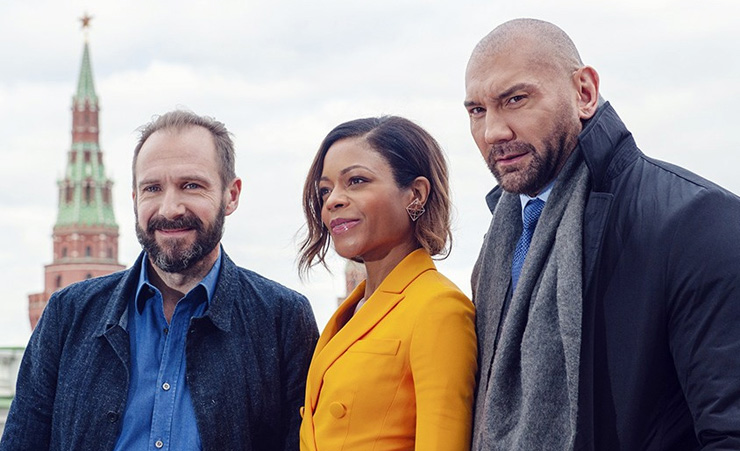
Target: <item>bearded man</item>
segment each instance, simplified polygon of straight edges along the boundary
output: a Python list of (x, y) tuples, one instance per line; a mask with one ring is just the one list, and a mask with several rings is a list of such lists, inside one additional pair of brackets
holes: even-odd
[(234, 145), (223, 123), (185, 111), (172, 111), (144, 126), (133, 156), (133, 196), (137, 236), (144, 250), (132, 267), (126, 271), (72, 285), (54, 294), (33, 333), (21, 365), (17, 389), (0, 446), (0, 450), (298, 450), (298, 432), (307, 370), (318, 334), (311, 307), (304, 296), (234, 264), (220, 246), (225, 217), (237, 210), (242, 182), (234, 173)]
[(480, 368), (473, 433), (473, 450), (661, 450), (740, 449), (740, 198), (682, 168), (645, 157), (611, 105), (600, 98), (598, 73), (584, 64), (570, 38), (556, 25), (533, 19), (517, 19), (498, 26), (477, 45), (466, 68), (466, 103), (473, 139), (499, 184), (486, 197), (493, 218), (472, 276)]

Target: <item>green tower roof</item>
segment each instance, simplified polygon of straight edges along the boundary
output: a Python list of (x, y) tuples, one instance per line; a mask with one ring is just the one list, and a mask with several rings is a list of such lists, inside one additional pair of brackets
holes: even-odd
[(93, 77), (89, 54), (89, 48), (87, 42), (85, 42), (82, 62), (80, 70), (77, 91), (75, 95), (75, 100), (80, 104), (84, 104), (85, 100), (87, 100), (92, 104), (97, 104), (98, 100), (94, 87)]
[(112, 181), (106, 177), (102, 152), (98, 143), (99, 130), (98, 125), (99, 106), (94, 87), (88, 44), (85, 42), (77, 89), (73, 99), (72, 145), (68, 157), (67, 166), (64, 178), (58, 182), (59, 192), (59, 208), (55, 226), (101, 226), (117, 228), (112, 203)]

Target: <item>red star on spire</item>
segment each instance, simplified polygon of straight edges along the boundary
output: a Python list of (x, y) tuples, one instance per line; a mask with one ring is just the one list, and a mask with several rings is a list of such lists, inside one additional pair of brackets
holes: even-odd
[(93, 16), (88, 15), (86, 11), (82, 18), (78, 18), (80, 19), (82, 25), (81, 26), (83, 30), (85, 30), (90, 27), (90, 21), (92, 20)]

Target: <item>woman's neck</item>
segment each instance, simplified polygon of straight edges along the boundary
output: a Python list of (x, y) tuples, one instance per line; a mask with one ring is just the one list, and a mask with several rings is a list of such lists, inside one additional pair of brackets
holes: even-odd
[(380, 259), (364, 261), (367, 276), (364, 296), (363, 299), (367, 300), (375, 291), (392, 270), (407, 256), (420, 247), (416, 242), (403, 246), (397, 246)]

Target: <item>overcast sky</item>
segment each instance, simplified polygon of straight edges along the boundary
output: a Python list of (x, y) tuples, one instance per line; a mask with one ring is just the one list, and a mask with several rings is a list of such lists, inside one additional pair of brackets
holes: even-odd
[(302, 225), (301, 192), (306, 171), (323, 136), (338, 123), (360, 117), (395, 114), (415, 120), (439, 140), (449, 157), (456, 214), (452, 255), (437, 266), (469, 294), (469, 275), (490, 217), (482, 197), (495, 184), (470, 136), (463, 102), (465, 65), (475, 43), (499, 23), (517, 17), (534, 17), (552, 21), (568, 32), (580, 50), (583, 60), (600, 72), (602, 94), (615, 107), (646, 154), (684, 166), (740, 194), (740, 139), (738, 133), (740, 90), (740, 6), (736, 0), (510, 1), (333, 0), (299, 1), (73, 1), (31, 0), (0, 2), (0, 181), (0, 287), (0, 345), (24, 345), (29, 337), (27, 295), (43, 290), (43, 267), (52, 261), (51, 231), (56, 218), (57, 180), (62, 176), (71, 142), (71, 98), (75, 91), (84, 39), (78, 18), (86, 11), (93, 16), (89, 37), (93, 71), (100, 103), (101, 145), (108, 174), (115, 182), (114, 207), (120, 230), (120, 262), (129, 266), (141, 251), (133, 231), (130, 160), (136, 137), (135, 129), (159, 113), (181, 107), (222, 120), (235, 135), (238, 174), (244, 179), (240, 208), (227, 220), (224, 247), (236, 262), (308, 295), (322, 328), (345, 290), (340, 259), (330, 261), (335, 277), (318, 267), (306, 283), (298, 280), (295, 263), (297, 234)]

